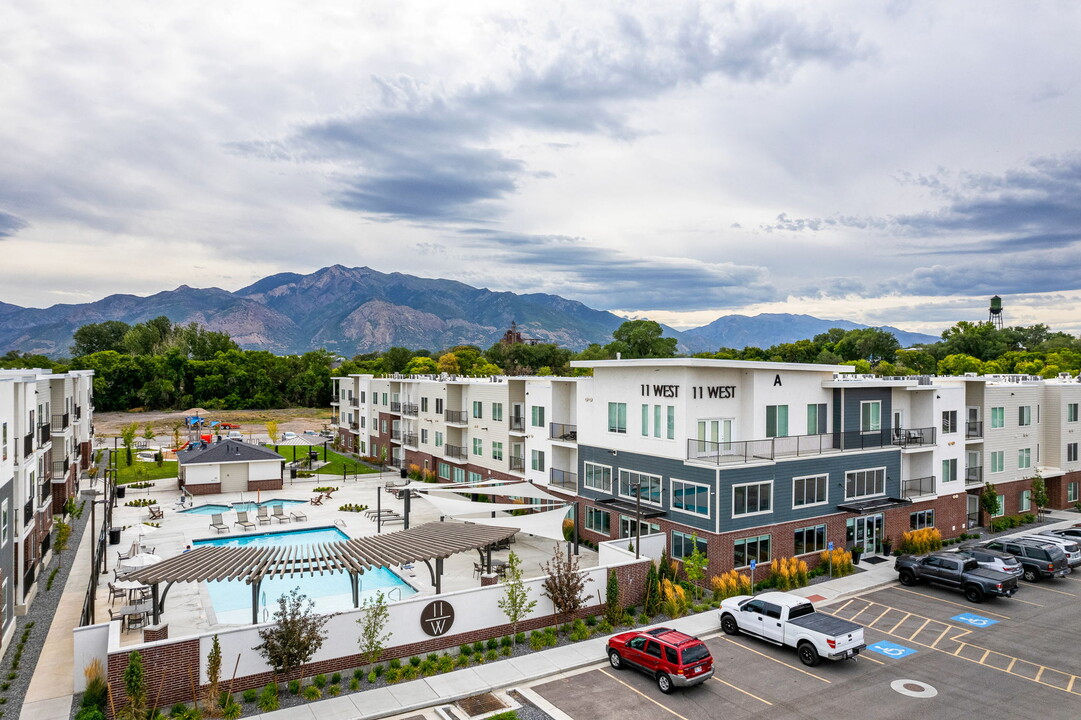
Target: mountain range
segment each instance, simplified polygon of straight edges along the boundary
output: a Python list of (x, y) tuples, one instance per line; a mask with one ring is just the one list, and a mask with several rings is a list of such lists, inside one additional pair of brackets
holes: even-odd
[[(228, 333), (241, 347), (283, 354), (305, 352), (323, 347), (344, 357), (399, 346), (435, 350), (461, 344), (473, 344), (485, 348), (498, 341), (514, 321), (522, 335), (578, 350), (591, 343), (606, 344), (625, 318), (556, 295), (495, 292), (454, 281), (333, 265), (307, 275), (292, 273), (274, 274), (232, 293), (218, 288), (193, 288), (186, 285), (144, 297), (119, 293), (85, 304), (60, 304), (44, 309), (23, 307), (0, 302), (0, 353), (13, 350), (59, 357), (67, 356), (74, 331), (84, 324), (118, 320), (133, 324), (164, 315), (175, 323), (197, 322), (211, 330)], [(681, 352), (696, 352), (751, 345), (761, 347), (808, 338), (834, 327), (853, 329), (867, 326), (843, 320), (826, 320), (806, 315), (765, 314), (752, 317), (736, 315), (722, 317), (707, 325), (681, 332), (665, 326), (665, 335), (678, 338)], [(938, 341), (937, 337), (884, 327), (904, 346)]]

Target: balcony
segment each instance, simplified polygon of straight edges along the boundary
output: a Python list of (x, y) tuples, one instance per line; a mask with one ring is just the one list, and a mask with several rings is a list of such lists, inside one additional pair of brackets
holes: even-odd
[(38, 426), (39, 446), (46, 444), (51, 441), (51, 425), (47, 423)]
[(34, 521), (34, 498), (31, 497), (24, 506), (24, 510), (23, 527), (26, 528), (30, 527)]
[(418, 447), (418, 434), (414, 433), (404, 433), (402, 436), (402, 444), (414, 447)]
[(965, 478), (966, 488), (971, 487), (979, 486), (983, 485), (983, 470), (982, 466), (970, 466), (965, 469)]
[(902, 480), (902, 496), (906, 499), (911, 500), (917, 497), (927, 496), (931, 496), (935, 494), (935, 477), (932, 476), (917, 478), (910, 478)]
[(524, 471), (524, 457), (510, 456), (509, 459), (509, 466), (510, 470), (515, 471)]
[(38, 498), (39, 506), (46, 507), (51, 504), (52, 485), (50, 481), (45, 481), (38, 484)]
[(68, 429), (70, 424), (70, 415), (66, 413), (61, 415), (51, 415), (51, 424), (56, 432), (62, 432)]
[(30, 432), (23, 438), (23, 458), (29, 457), (34, 451), (34, 432)]
[(406, 416), (417, 417), (419, 414), (419, 408), (417, 404), (411, 403), (406, 403), (401, 406), (401, 413)]
[(555, 468), (550, 468), (550, 478), (549, 482), (550, 486), (560, 488), (572, 492), (577, 493), (578, 489), (578, 478), (577, 473), (562, 470)]
[(512, 432), (524, 432), (525, 423), (524, 422), (524, 417), (511, 417), (509, 420), (509, 430)]
[(400, 414), (401, 412), (402, 404), (399, 402), (393, 402), (393, 400), (390, 404), (390, 413)]
[(444, 456), (451, 459), (466, 460), (468, 457), (467, 449), (463, 446), (459, 446), (448, 444), (444, 445)]
[(551, 422), (550, 424), (550, 439), (571, 442), (577, 442), (577, 426), (568, 424)]
[(448, 410), (445, 411), (445, 418), (447, 423), (464, 425), (468, 423), (468, 415), (466, 411)]
[(983, 438), (983, 421), (970, 421), (965, 423), (965, 435), (966, 439), (977, 438)]
[(65, 460), (52, 462), (52, 478), (55, 480), (65, 480), (69, 470), (70, 464), (69, 460), (65, 459)]
[(391, 440), (400, 442), (402, 438), (402, 433), (400, 429), (392, 429), (391, 434)]
[(914, 448), (918, 448), (924, 446), (933, 446), (936, 441), (936, 434), (937, 428), (933, 427), (927, 427), (923, 428), (897, 428), (892, 431), (892, 444), (899, 446), (905, 449)]
[(357, 421), (353, 421), (349, 423), (350, 430), (357, 431), (359, 430), (359, 422)]

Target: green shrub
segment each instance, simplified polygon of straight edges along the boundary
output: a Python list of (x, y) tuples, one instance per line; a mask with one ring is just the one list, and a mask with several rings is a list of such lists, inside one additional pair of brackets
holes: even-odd
[[(354, 677), (350, 679), (349, 685), (349, 689), (354, 692), (359, 691), (360, 687), (360, 682), (358, 678)], [(374, 675), (372, 678), (372, 682), (374, 682)]]
[(438, 671), (441, 673), (445, 673), (450, 671), (454, 668), (455, 662), (455, 658), (449, 655), (445, 654), (438, 659), (437, 664)]
[(353, 679), (359, 680), (365, 676), (365, 674), (362, 668), (357, 668), (352, 672)]
[(489, 720), (518, 720), (518, 716), (515, 710), (509, 710), (490, 716)]
[(263, 689), (258, 698), (258, 707), (261, 712), (270, 712), (276, 710), (280, 707), (279, 694), (279, 690), (276, 683), (269, 683)]
[(410, 665), (403, 667), (400, 672), (401, 680), (406, 681), (415, 680), (418, 676), (418, 667), (411, 664)]
[(470, 661), (470, 655), (465, 655), (460, 654), (455, 658), (454, 663), (455, 667), (464, 667), (468, 665)]
[(380, 677), (383, 673), (385, 669), (385, 666), (380, 664), (381, 665), (376, 665), (373, 669), (377, 677)]
[(321, 689), (325, 687), (327, 683), (327, 677), (323, 674), (317, 674), (313, 679), (313, 684), (317, 687)]
[(491, 650), (499, 648), (499, 641), (494, 638), (489, 638), (486, 643), (486, 649)]
[(652, 618), (644, 613), (638, 616), (638, 623), (641, 625), (645, 625), (649, 624), (652, 620)]
[(75, 716), (75, 720), (106, 720), (104, 713), (96, 707), (82, 707)]
[(474, 654), (482, 654), (486, 650), (484, 641), (477, 641), (473, 646)]
[(245, 703), (254, 703), (258, 696), (258, 692), (254, 689), (246, 689), (242, 694), (242, 698)]
[(397, 683), (401, 676), (402, 668), (392, 666), (387, 668), (384, 674), (384, 677), (387, 682), (391, 684)]
[(332, 674), (330, 681), (331, 684), (340, 684), (342, 676), (340, 672), (336, 672)]
[(412, 656), (409, 660), (410, 665), (415, 668), (419, 667), (422, 661), (422, 659), (418, 656)]
[(311, 684), (313, 685), (308, 685), (303, 688), (301, 695), (304, 699), (310, 701), (319, 700), (322, 696), (322, 691), (317, 685)]
[(222, 709), (222, 717), (226, 720), (237, 720), (242, 716), (243, 712), (242, 706), (230, 697), (229, 701)]
[(459, 654), (463, 656), (468, 656), (473, 653), (473, 649), (472, 644), (467, 643), (460, 645), (459, 650)]
[(367, 677), (369, 684), (374, 684), (378, 678), (377, 674), (373, 671), (370, 671)]
[(426, 659), (434, 663), (438, 661), (439, 657), (440, 657), (438, 653), (427, 653)]
[(486, 661), (493, 661), (498, 659), (498, 650), (492, 649), (493, 650), (488, 650), (485, 656)]
[(426, 659), (420, 662), (418, 668), (420, 675), (426, 676), (434, 674), (436, 669), (436, 662), (432, 660)]
[(500, 641), (500, 645), (503, 647), (511, 647), (513, 644), (513, 639), (509, 636), (503, 636)]
[(598, 625), (597, 629), (598, 633), (603, 634), (610, 634), (614, 631), (607, 619), (603, 619)]
[(293, 680), (288, 681), (288, 689), (291, 695), (299, 695), (301, 690), (301, 685), (299, 680)]
[(399, 669), (402, 667), (401, 660), (397, 658), (395, 658), (389, 661), (389, 668), (394, 669)]
[(514, 641), (518, 644), (522, 644), (526, 642), (526, 635), (523, 631), (518, 633), (516, 633)]
[(185, 716), (188, 710), (188, 706), (183, 703), (177, 703), (172, 706), (169, 715), (173, 718), (179, 718)]
[(501, 646), (500, 650), (500, 654), (504, 656), (504, 657), (508, 657), (512, 654), (513, 650), (512, 646)]
[(339, 695), (341, 690), (340, 684), (330, 684), (327, 689), (328, 694), (333, 697)]

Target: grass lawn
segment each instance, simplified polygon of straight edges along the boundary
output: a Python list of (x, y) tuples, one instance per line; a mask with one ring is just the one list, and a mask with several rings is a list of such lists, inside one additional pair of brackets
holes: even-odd
[(140, 462), (135, 459), (130, 467), (125, 464), (125, 452), (121, 449), (116, 455), (118, 463), (117, 484), (127, 484), (147, 480), (154, 481), (162, 479), (176, 478), (178, 474), (178, 462), (164, 462), (160, 468), (154, 462)]
[[(328, 448), (326, 455), (328, 464), (318, 469), (318, 475), (336, 476), (341, 479), (343, 473), (343, 469), (348, 471), (348, 475), (372, 473), (377, 472), (367, 466), (351, 458), (339, 454)], [(291, 463), (293, 459), (293, 446), (279, 446), (276, 451)], [(296, 450), (296, 456), (299, 461), (308, 449), (300, 445)], [(323, 446), (312, 446), (311, 450), (317, 450), (321, 461), (323, 455)]]

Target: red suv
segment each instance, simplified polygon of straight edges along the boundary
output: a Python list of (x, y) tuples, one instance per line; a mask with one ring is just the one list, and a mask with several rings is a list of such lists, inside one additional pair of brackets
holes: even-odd
[(645, 631), (632, 631), (613, 636), (607, 643), (609, 662), (614, 669), (622, 669), (625, 664), (635, 667), (654, 677), (662, 693), (670, 693), (674, 687), (688, 687), (705, 681), (713, 675), (713, 659), (706, 645), (697, 638), (669, 628), (661, 627)]

